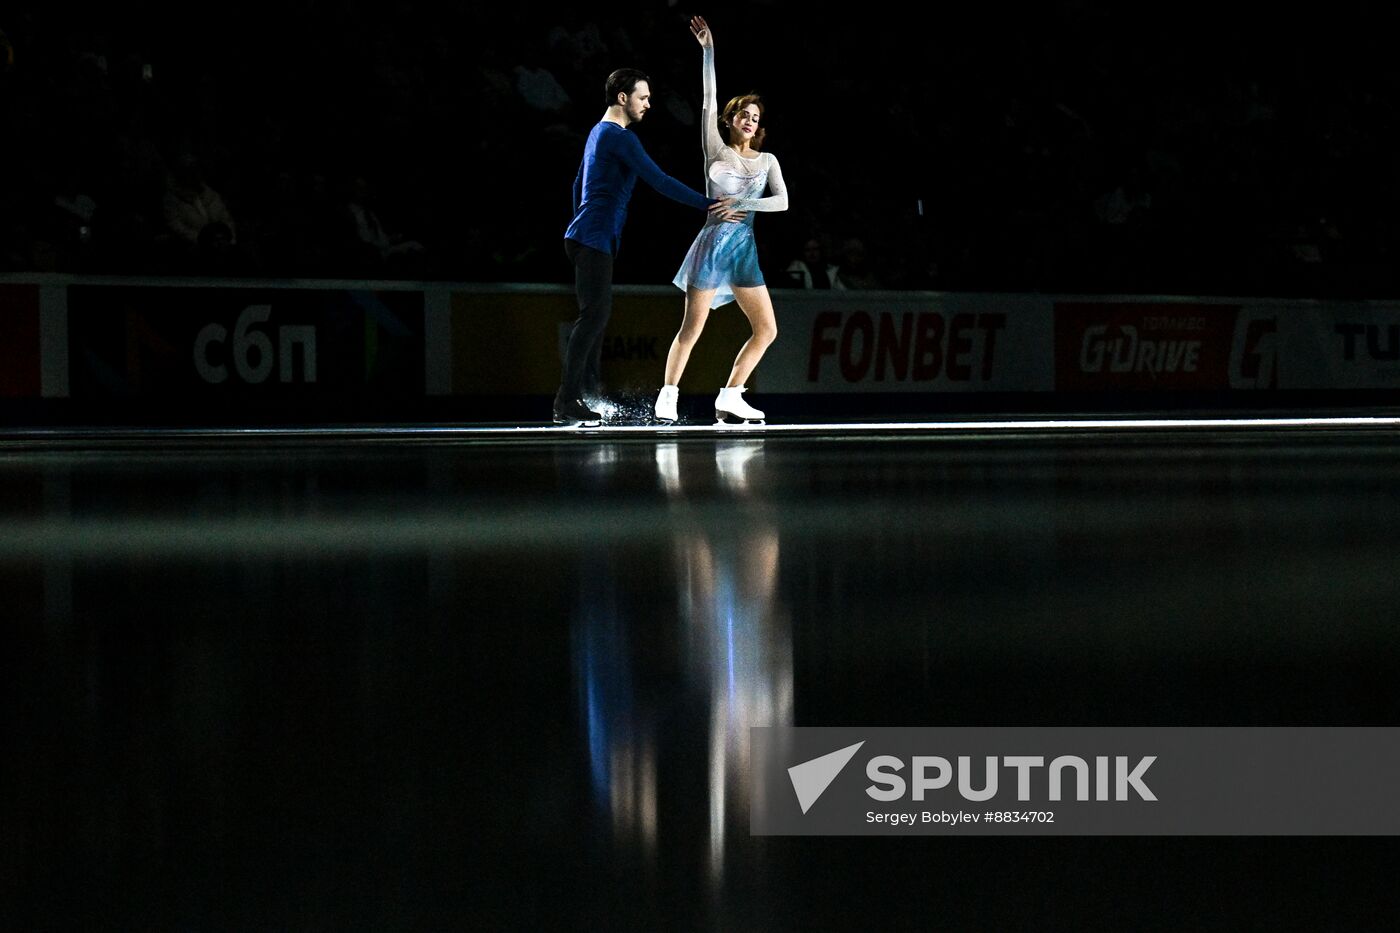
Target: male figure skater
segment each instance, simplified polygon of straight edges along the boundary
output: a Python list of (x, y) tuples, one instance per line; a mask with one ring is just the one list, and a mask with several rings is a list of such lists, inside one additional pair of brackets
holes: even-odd
[(565, 252), (574, 266), (579, 314), (567, 344), (561, 384), (553, 404), (553, 421), (558, 424), (599, 423), (601, 415), (587, 407), (582, 400), (586, 372), (601, 348), (601, 342), (611, 310), (613, 265), (630, 198), (638, 177), (660, 193), (676, 201), (718, 214), (726, 220), (743, 220), (744, 214), (730, 209), (733, 198), (710, 199), (661, 171), (627, 127), (642, 120), (650, 106), (649, 78), (640, 70), (627, 68), (614, 71), (606, 81), (607, 111), (589, 135), (573, 189), (573, 218), (565, 233)]

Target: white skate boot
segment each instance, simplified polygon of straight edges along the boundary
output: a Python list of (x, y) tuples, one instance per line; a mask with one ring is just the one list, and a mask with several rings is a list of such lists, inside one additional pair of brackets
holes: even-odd
[(678, 387), (674, 385), (664, 385), (660, 391), (656, 400), (654, 409), (655, 417), (658, 421), (671, 422), (678, 422), (677, 406), (678, 396)]
[(740, 423), (764, 423), (765, 413), (754, 408), (744, 401), (741, 396), (747, 386), (722, 388), (715, 400), (715, 414), (717, 423), (726, 423), (731, 415), (738, 419)]

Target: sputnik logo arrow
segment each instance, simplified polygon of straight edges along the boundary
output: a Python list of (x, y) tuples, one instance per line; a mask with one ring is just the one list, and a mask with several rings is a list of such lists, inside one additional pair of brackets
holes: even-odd
[(803, 814), (807, 812), (840, 773), (864, 743), (863, 741), (789, 768), (788, 772)]

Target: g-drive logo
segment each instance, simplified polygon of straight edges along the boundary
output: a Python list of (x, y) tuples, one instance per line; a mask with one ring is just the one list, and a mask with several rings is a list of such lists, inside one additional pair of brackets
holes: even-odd
[[(908, 762), (895, 755), (877, 755), (866, 761), (865, 774), (872, 783), (863, 790), (871, 800), (889, 803), (907, 798), (924, 802), (929, 791), (942, 791), (956, 784), (957, 793), (967, 801), (985, 803), (997, 797), (1003, 771), (1014, 771), (1017, 803), (1035, 800), (1054, 802), (1065, 800), (1106, 802), (1135, 800), (1156, 801), (1157, 797), (1143, 779), (1157, 756), (1143, 756), (1134, 762), (1127, 756), (1094, 756), (1092, 762), (1076, 755), (1061, 755), (1048, 760), (1042, 755), (987, 756), (974, 763), (973, 756), (959, 756), (953, 759), (935, 755), (913, 755)], [(863, 741), (786, 769), (804, 816), (863, 746)], [(1043, 795), (1032, 792), (1043, 788)]]

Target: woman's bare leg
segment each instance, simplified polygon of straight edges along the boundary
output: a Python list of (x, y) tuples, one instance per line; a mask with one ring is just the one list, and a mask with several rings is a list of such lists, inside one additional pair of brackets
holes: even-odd
[(750, 322), (753, 333), (740, 349), (725, 387), (736, 387), (744, 385), (765, 352), (777, 337), (777, 325), (770, 296), (766, 286), (734, 287), (733, 291), (740, 308)]
[(677, 385), (688, 362), (692, 350), (704, 327), (710, 312), (710, 305), (716, 290), (687, 289), (686, 294), (685, 306), (682, 324), (669, 350), (665, 368), (665, 385)]

